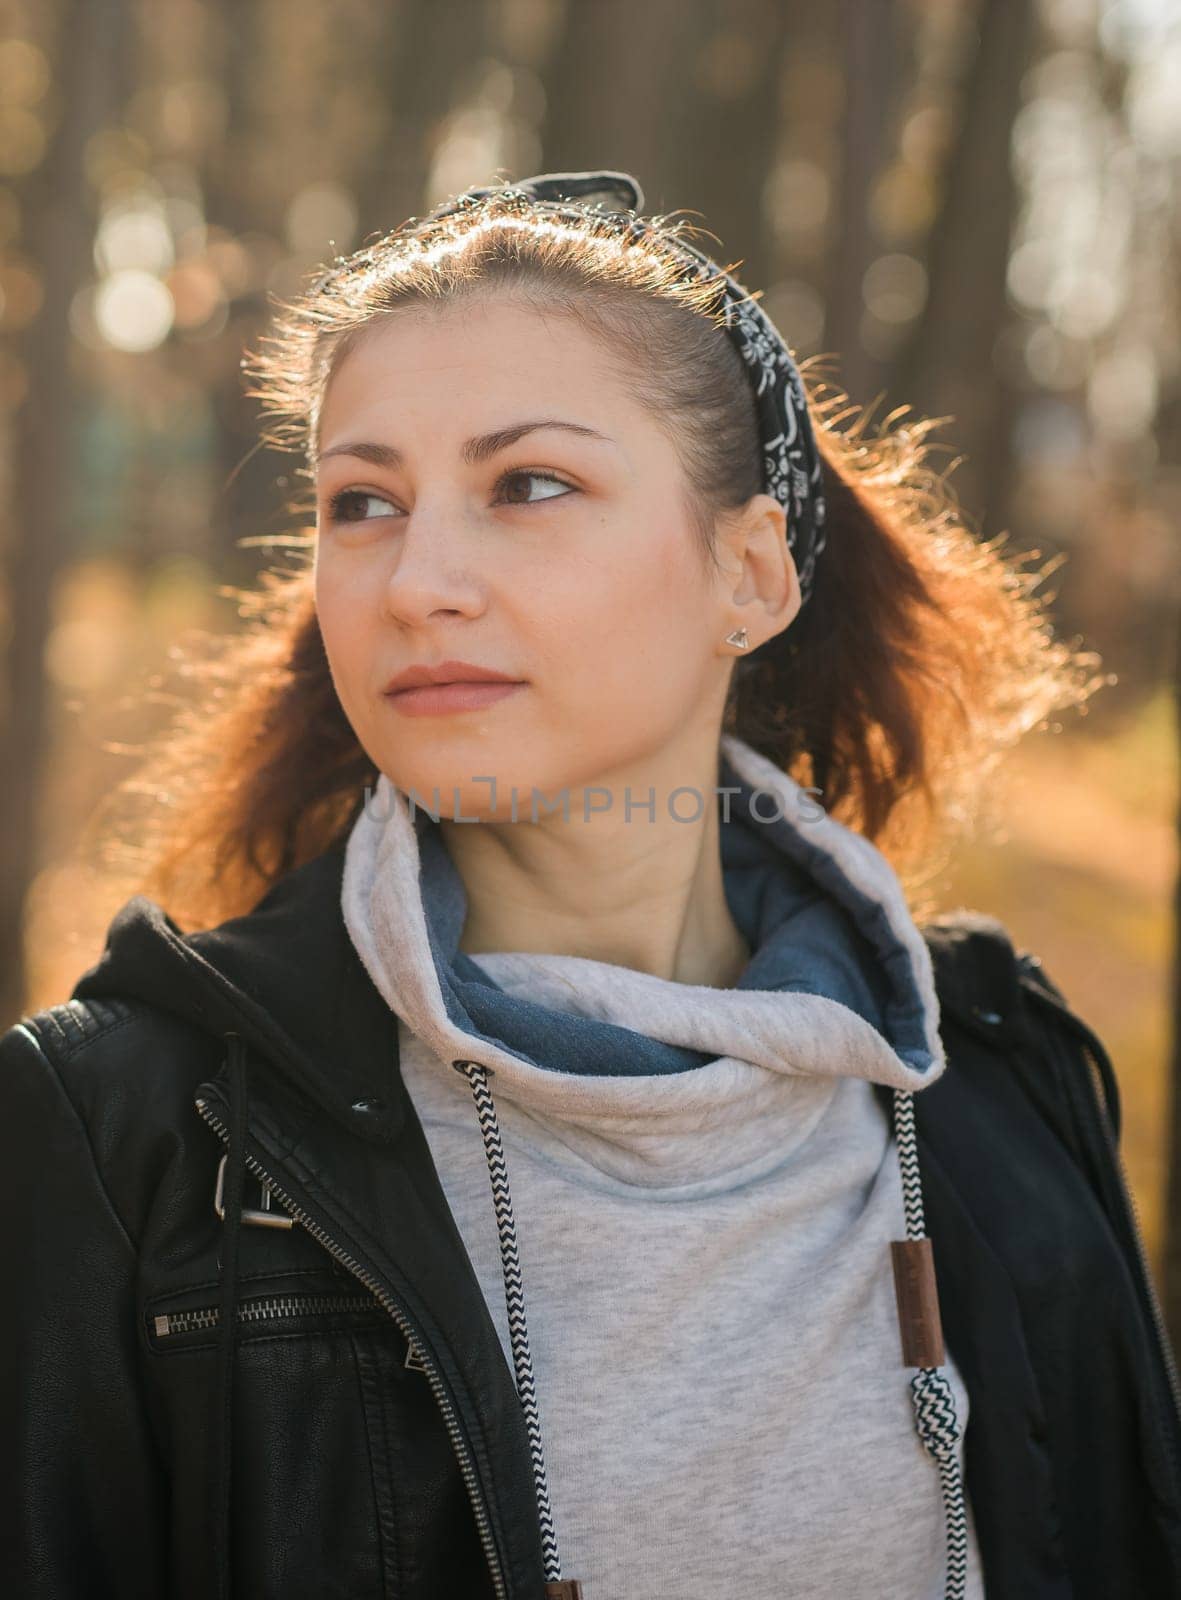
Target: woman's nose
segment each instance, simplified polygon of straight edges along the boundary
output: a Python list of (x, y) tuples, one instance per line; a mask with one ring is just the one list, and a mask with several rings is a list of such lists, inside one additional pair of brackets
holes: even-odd
[(441, 505), (431, 508), (420, 502), (407, 519), (400, 538), (396, 540), (385, 588), (385, 608), (392, 617), (407, 624), (421, 623), (439, 610), (473, 616), (483, 609), (483, 588), (468, 564), (462, 526), (463, 514), (458, 508), (449, 513)]

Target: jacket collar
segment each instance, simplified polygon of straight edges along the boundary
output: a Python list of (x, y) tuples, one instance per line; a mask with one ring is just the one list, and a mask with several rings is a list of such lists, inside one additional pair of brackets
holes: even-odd
[(251, 911), (211, 929), (185, 934), (158, 904), (139, 894), (127, 902), (112, 920), (101, 959), (76, 982), (73, 998), (128, 994), (170, 1011), (210, 1033), (235, 1032), (353, 1135), (383, 1144), (398, 1140), (410, 1105), (398, 1066), (398, 1022), (360, 964), (339, 910), (345, 845), (342, 841), (282, 878)]

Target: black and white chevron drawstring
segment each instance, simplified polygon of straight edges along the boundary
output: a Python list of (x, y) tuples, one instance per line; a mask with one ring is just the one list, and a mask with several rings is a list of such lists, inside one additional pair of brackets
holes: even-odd
[(455, 1060), (452, 1065), (469, 1077), (484, 1142), (497, 1224), (511, 1344), (517, 1387), (527, 1426), (542, 1540), (546, 1600), (582, 1600), (579, 1580), (563, 1580), (550, 1499), (540, 1429), (511, 1194), (500, 1132), (486, 1076), (492, 1071), (477, 1062)]
[[(483, 1138), (497, 1223), (513, 1363), (529, 1439), (542, 1540), (547, 1600), (582, 1600), (579, 1580), (563, 1580), (545, 1467), (509, 1179), (493, 1099), (487, 1081), (492, 1070), (477, 1062), (457, 1059), (451, 1064), (470, 1080)], [(910, 1385), (918, 1437), (938, 1466), (945, 1517), (946, 1549), (945, 1600), (963, 1600), (966, 1585), (968, 1546), (964, 1491), (958, 1449), (961, 1434), (953, 1390), (944, 1372), (936, 1365), (920, 1365)], [(894, 1120), (902, 1183), (907, 1246), (926, 1245), (912, 1090), (894, 1089)], [(924, 1329), (919, 1341), (942, 1346), (934, 1300), (935, 1326)], [(903, 1324), (904, 1358), (908, 1331), (903, 1289), (899, 1288), (899, 1317)], [(929, 1293), (933, 1295), (933, 1271), (930, 1267)], [(899, 1264), (895, 1257), (895, 1278), (899, 1283)]]
[[(964, 1491), (958, 1448), (961, 1432), (953, 1391), (945, 1373), (936, 1365), (922, 1365), (910, 1383), (918, 1436), (938, 1466), (945, 1515), (946, 1549), (945, 1600), (963, 1600), (967, 1575), (968, 1545)], [(894, 1089), (894, 1125), (900, 1165), (907, 1241), (914, 1243), (926, 1239), (912, 1090)]]

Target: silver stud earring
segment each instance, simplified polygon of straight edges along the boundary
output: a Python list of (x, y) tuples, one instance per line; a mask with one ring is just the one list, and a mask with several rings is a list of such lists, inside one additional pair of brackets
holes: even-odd
[(749, 647), (749, 640), (746, 628), (738, 628), (726, 636), (725, 643), (735, 646), (740, 649), (744, 650)]

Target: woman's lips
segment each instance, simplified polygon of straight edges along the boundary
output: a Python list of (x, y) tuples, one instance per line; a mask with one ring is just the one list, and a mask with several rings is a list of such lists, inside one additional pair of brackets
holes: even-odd
[(399, 713), (409, 716), (427, 716), (451, 714), (481, 709), (502, 699), (525, 686), (523, 682), (488, 682), (466, 681), (428, 685), (402, 690), (387, 696), (391, 704)]

